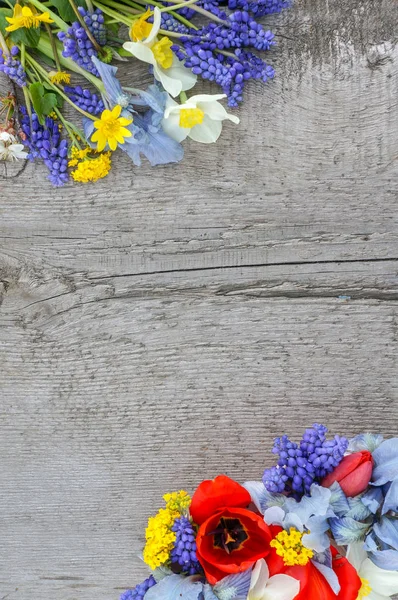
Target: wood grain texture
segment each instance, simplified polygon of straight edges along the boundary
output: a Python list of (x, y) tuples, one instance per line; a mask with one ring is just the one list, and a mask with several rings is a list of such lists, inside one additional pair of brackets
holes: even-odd
[[(184, 163), (170, 168), (133, 167), (122, 157), (109, 177), (93, 187), (69, 186), (54, 193), (40, 165), (14, 166), (0, 175), (0, 387), (2, 395), (0, 429), (0, 600), (117, 600), (119, 593), (147, 575), (139, 556), (147, 517), (157, 509), (163, 492), (183, 487), (192, 491), (199, 480), (223, 472), (241, 480), (260, 477), (264, 468), (272, 463), (271, 440), (283, 431), (295, 436), (316, 419), (328, 423), (333, 433), (354, 434), (366, 428), (397, 435), (398, 423), (397, 335), (398, 263), (397, 174), (398, 140), (397, 47), (398, 4), (393, 0), (298, 0), (294, 9), (270, 20), (280, 45), (269, 56), (279, 75), (271, 86), (251, 85), (240, 113), (240, 129), (227, 125), (218, 144), (207, 148), (188, 143)], [(131, 71), (122, 70), (122, 80), (131, 82)], [(0, 78), (0, 90), (3, 94), (7, 82)]]

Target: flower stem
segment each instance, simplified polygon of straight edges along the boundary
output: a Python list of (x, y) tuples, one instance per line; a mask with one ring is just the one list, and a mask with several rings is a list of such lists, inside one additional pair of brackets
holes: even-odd
[(126, 25), (130, 28), (132, 24), (133, 20), (128, 18), (127, 16), (123, 16), (123, 18), (121, 15), (110, 8), (109, 7), (102, 4), (96, 0), (93, 0), (93, 4), (98, 8), (100, 8), (103, 12), (109, 16), (116, 18), (118, 21)]
[(6, 41), (0, 29), (0, 45), (2, 50), (6, 56), (9, 56), (10, 54)]
[[(32, 116), (31, 103), (29, 94), (28, 90), (26, 86), (23, 86), (22, 90), (23, 90), (24, 97), (27, 111), (30, 121), (31, 123), (32, 121)], [(21, 65), (25, 71), (26, 59), (26, 49), (25, 45), (22, 41), (20, 46), (21, 56)]]
[(53, 57), (58, 71), (62, 71), (61, 65), (60, 63), (58, 51), (56, 43), (52, 32), (50, 26), (46, 22), (45, 26), (50, 42), (53, 53)]
[(75, 145), (81, 150), (81, 146), (75, 134), (71, 125), (63, 116), (60, 110), (56, 107), (55, 106), (54, 110), (62, 124), (63, 124), (65, 128), (72, 140)]
[(94, 13), (94, 7), (91, 0), (86, 0), (86, 4), (88, 9), (91, 14)]
[[(225, 24), (225, 21), (214, 15), (210, 12), (195, 4), (196, 0), (193, 3), (192, 0), (188, 0), (187, 2), (182, 3), (181, 0), (167, 0), (174, 4), (178, 5), (178, 8), (182, 8), (182, 7), (190, 5), (192, 9), (206, 17), (221, 24)], [(172, 10), (176, 10), (176, 6), (173, 6)]]

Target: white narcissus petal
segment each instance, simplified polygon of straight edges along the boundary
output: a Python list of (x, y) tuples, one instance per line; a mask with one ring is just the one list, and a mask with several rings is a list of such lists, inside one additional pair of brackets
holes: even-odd
[(266, 586), (269, 579), (269, 570), (267, 565), (264, 559), (259, 559), (256, 563), (251, 575), (250, 587), (248, 595), (247, 600), (261, 600), (263, 599)]
[(167, 74), (172, 78), (180, 80), (182, 86), (181, 91), (186, 91), (194, 87), (197, 81), (197, 75), (193, 74), (191, 70), (184, 66), (184, 65), (174, 54), (172, 66), (167, 70)]
[(177, 79), (173, 78), (168, 75), (171, 69), (166, 70), (161, 68), (156, 62), (153, 66), (154, 74), (155, 79), (161, 83), (163, 87), (171, 96), (176, 97), (181, 93), (182, 89), (182, 83)]
[(222, 121), (213, 121), (209, 116), (205, 115), (201, 124), (196, 125), (190, 130), (189, 137), (195, 141), (202, 143), (212, 143), (216, 142), (220, 135), (222, 130)]
[(370, 559), (366, 559), (361, 566), (359, 574), (361, 578), (367, 580), (373, 592), (383, 595), (390, 596), (398, 593), (398, 571), (387, 571), (376, 566)]
[(159, 31), (161, 23), (161, 13), (158, 7), (154, 7), (154, 15), (152, 28), (149, 35), (148, 36), (143, 43), (147, 44), (151, 44), (155, 39)]
[(162, 119), (162, 128), (165, 133), (170, 137), (176, 141), (179, 142), (183, 141), (189, 134), (191, 130), (190, 128), (184, 128), (180, 127), (179, 123), (180, 117), (179, 112), (172, 112), (167, 118)]
[(188, 101), (190, 102), (194, 102), (196, 104), (200, 102), (211, 102), (220, 100), (225, 98), (228, 96), (225, 94), (216, 94), (212, 95), (208, 94), (196, 94), (198, 95), (191, 96)]
[(197, 101), (197, 106), (207, 114), (214, 120), (223, 120), (228, 119), (232, 121), (237, 124), (241, 121), (237, 116), (228, 113), (225, 109), (218, 101), (208, 102)]
[(381, 595), (372, 591), (367, 597), (366, 595), (366, 600), (391, 600), (390, 597), (391, 596), (387, 596)]
[(263, 600), (293, 600), (300, 590), (300, 582), (292, 577), (283, 574), (279, 574), (270, 578), (267, 585), (263, 596)]
[(347, 551), (346, 558), (359, 573), (362, 565), (367, 558), (367, 554), (362, 542), (353, 543), (348, 546)]
[(153, 53), (150, 48), (149, 48), (140, 42), (125, 42), (122, 47), (129, 52), (138, 59), (146, 63), (150, 64), (154, 66), (156, 65), (156, 60)]

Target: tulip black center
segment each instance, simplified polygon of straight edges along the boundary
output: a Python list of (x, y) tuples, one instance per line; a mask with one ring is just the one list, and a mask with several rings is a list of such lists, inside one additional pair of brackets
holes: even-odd
[(227, 518), (222, 517), (216, 530), (211, 533), (214, 535), (214, 546), (225, 550), (228, 554), (235, 550), (240, 549), (245, 541), (249, 537), (247, 531), (240, 521), (239, 519)]

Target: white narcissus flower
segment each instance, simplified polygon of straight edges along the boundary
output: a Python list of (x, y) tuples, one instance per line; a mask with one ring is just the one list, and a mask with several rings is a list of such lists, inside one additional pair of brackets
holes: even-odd
[(157, 38), (161, 22), (161, 13), (158, 7), (154, 8), (154, 21), (152, 26), (146, 20), (150, 14), (149, 10), (139, 21), (138, 19), (136, 26), (132, 26), (131, 35), (136, 41), (123, 43), (123, 48), (129, 52), (138, 59), (153, 66), (153, 71), (155, 79), (161, 83), (166, 91), (172, 96), (176, 97), (183, 91), (189, 90), (195, 85), (197, 78), (175, 55), (171, 49), (172, 41), (167, 37)]
[(269, 577), (269, 570), (265, 560), (260, 558), (257, 562), (252, 572), (250, 587), (248, 593), (247, 600), (293, 600), (300, 590), (300, 582), (292, 577), (284, 574), (279, 574)]
[(7, 161), (11, 161), (21, 159), (27, 159), (28, 153), (24, 151), (24, 147), (23, 144), (16, 143), (17, 141), (15, 137), (11, 134), (7, 132), (0, 132), (0, 160)]
[(398, 572), (382, 569), (374, 564), (368, 557), (362, 543), (358, 542), (348, 546), (346, 557), (356, 570), (362, 582), (362, 585), (357, 598), (369, 600), (389, 600), (391, 596), (398, 593)]
[(162, 124), (163, 129), (167, 135), (178, 142), (180, 142), (188, 136), (195, 141), (203, 143), (211, 143), (216, 142), (220, 135), (222, 130), (222, 121), (227, 119), (237, 124), (240, 122), (238, 117), (227, 112), (219, 100), (226, 98), (226, 94), (209, 95), (201, 94), (190, 97), (185, 103), (180, 105), (171, 98), (168, 99)]

